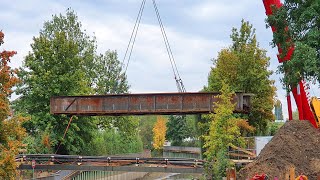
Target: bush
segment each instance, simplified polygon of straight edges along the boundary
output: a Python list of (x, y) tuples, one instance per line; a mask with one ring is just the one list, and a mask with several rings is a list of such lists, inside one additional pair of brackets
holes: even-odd
[(108, 130), (102, 130), (97, 132), (94, 136), (93, 141), (89, 143), (86, 149), (85, 151), (84, 149), (84, 154), (89, 155), (108, 155), (121, 154), (134, 153), (141, 152), (143, 149), (143, 145), (140, 137), (138, 134), (132, 137), (128, 137), (122, 133), (115, 130), (110, 129)]

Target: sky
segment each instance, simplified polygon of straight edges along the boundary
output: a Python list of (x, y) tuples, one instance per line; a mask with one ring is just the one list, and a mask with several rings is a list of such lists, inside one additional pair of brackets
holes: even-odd
[[(188, 92), (196, 92), (202, 89), (207, 83), (208, 74), (212, 65), (212, 59), (217, 57), (218, 51), (231, 45), (230, 34), (233, 27), (239, 28), (243, 19), (250, 22), (256, 30), (257, 37), (260, 47), (267, 50), (267, 55), (271, 58), (269, 70), (276, 72), (278, 64), (276, 56), (277, 50), (271, 47), (272, 34), (271, 29), (267, 29), (265, 21), (266, 16), (262, 0), (176, 0), (156, 0), (157, 4), (180, 75)], [(30, 0), (26, 1), (10, 0), (1, 0), (0, 27), (5, 34), (5, 43), (0, 50), (14, 50), (19, 53), (12, 58), (12, 67), (22, 67), (24, 57), (32, 50), (30, 45), (33, 41), (33, 37), (39, 36), (39, 32), (43, 27), (44, 22), (51, 20), (54, 14), (65, 13), (68, 8), (74, 9), (88, 35), (96, 36), (99, 54), (109, 50), (116, 50), (120, 61), (122, 61), (142, 0), (56, 0)], [(147, 0), (141, 21), (131, 59), (127, 71), (127, 75), (131, 93), (170, 92), (177, 92), (174, 77), (153, 6), (151, 0)], [(271, 77), (275, 82), (277, 89), (277, 96), (282, 103), (284, 116), (288, 118), (285, 93), (280, 82), (281, 75), (275, 73)], [(315, 90), (312, 86), (311, 95), (315, 95)]]

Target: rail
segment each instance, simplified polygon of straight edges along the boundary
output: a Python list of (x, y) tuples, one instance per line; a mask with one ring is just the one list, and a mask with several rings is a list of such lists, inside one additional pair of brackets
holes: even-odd
[(17, 169), (22, 170), (33, 169), (31, 163), (33, 160), (37, 163), (34, 167), (35, 170), (65, 170), (88, 171), (114, 171), (153, 172), (188, 173), (203, 173), (204, 169), (203, 168), (205, 161), (191, 158), (161, 158), (119, 157), (95, 156), (87, 156), (67, 155), (45, 154), (31, 154), (29, 155), (19, 155), (16, 157), (16, 161), (21, 163)]

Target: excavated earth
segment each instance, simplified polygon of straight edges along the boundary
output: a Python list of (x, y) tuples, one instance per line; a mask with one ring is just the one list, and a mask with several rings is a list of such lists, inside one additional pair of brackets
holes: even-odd
[(283, 125), (272, 139), (265, 147), (261, 152), (255, 161), (249, 164), (245, 167), (239, 171), (239, 180), (245, 180), (252, 177), (256, 174), (260, 174), (264, 173), (268, 175), (271, 180), (276, 176), (280, 179), (285, 179), (285, 175), (289, 170), (290, 167), (295, 167), (296, 176), (302, 173), (307, 176), (308, 176), (309, 180), (317, 180), (317, 176), (320, 176), (320, 130), (313, 127), (309, 121), (303, 121), (293, 120), (288, 122)]

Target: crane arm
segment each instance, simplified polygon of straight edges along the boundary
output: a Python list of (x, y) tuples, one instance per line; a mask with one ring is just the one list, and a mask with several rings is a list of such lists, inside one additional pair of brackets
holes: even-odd
[[(299, 119), (302, 120), (308, 120), (313, 126), (317, 128), (318, 126), (317, 122), (309, 104), (303, 81), (299, 81), (298, 85), (294, 85), (290, 84), (292, 88), (292, 93), (296, 102), (299, 114)], [(266, 11), (266, 15), (269, 16), (273, 14), (272, 9), (272, 7), (279, 8), (282, 6), (280, 0), (263, 0), (264, 6)], [(281, 63), (285, 61), (290, 61), (291, 57), (294, 52), (294, 45), (289, 48), (287, 54), (283, 55), (283, 51), (281, 49), (279, 45), (278, 46), (278, 50), (279, 54), (278, 57), (279, 63)], [(277, 27), (273, 26), (271, 26), (273, 32), (277, 32)], [(288, 95), (288, 104), (290, 103), (291, 105), (290, 99), (290, 95)], [(290, 113), (291, 107), (288, 106), (289, 111)], [(288, 41), (292, 41), (289, 38)]]

